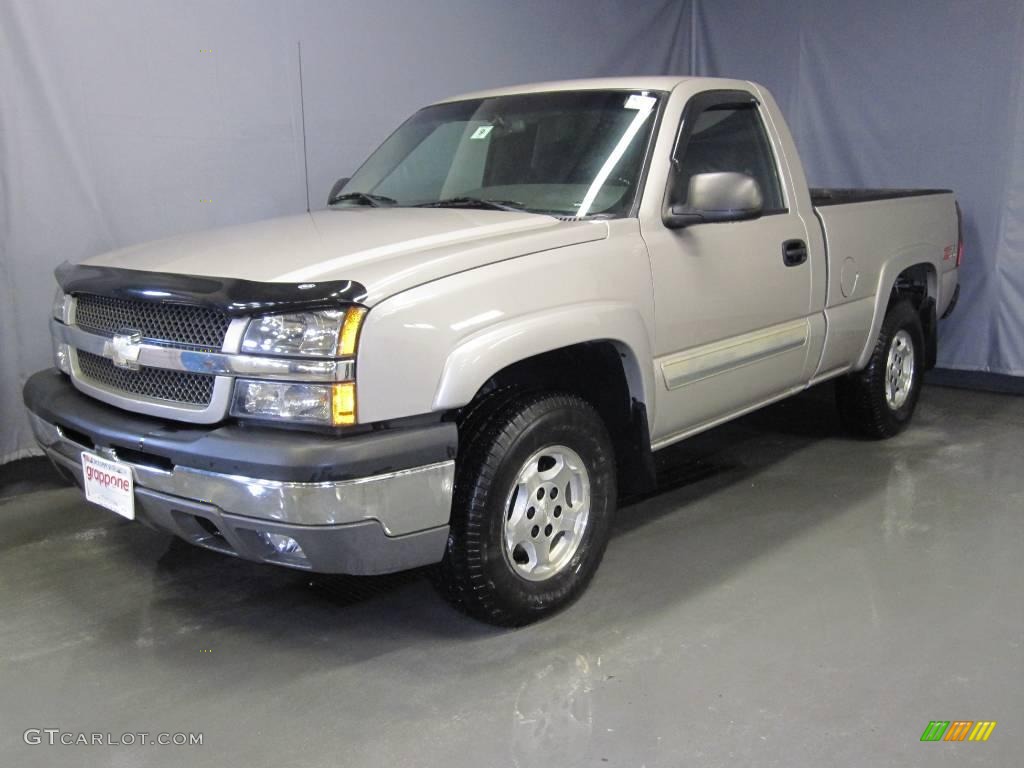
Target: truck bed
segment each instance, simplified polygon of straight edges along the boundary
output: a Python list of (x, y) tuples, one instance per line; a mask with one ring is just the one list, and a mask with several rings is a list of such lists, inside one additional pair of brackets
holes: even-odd
[[(936, 283), (934, 293), (937, 315), (942, 315), (957, 285), (954, 255), (957, 242), (957, 217), (953, 193), (942, 190), (829, 190), (812, 191), (816, 215), (822, 225), (827, 247), (827, 308), (831, 343), (822, 360), (822, 371), (855, 360), (855, 369), (865, 365), (871, 348), (865, 341), (876, 337), (889, 295), (891, 285), (900, 271), (911, 264), (930, 264), (935, 270)], [(885, 200), (876, 206), (858, 204)]]
[(946, 194), (951, 194), (951, 190), (943, 189), (879, 189), (857, 188), (810, 188), (810, 193), (813, 207), (821, 207), (834, 205), (860, 203), (891, 199)]

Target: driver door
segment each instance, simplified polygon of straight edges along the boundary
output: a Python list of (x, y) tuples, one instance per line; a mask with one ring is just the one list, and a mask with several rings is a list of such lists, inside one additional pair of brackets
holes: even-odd
[(807, 233), (800, 217), (787, 206), (775, 155), (754, 95), (740, 91), (711, 91), (692, 97), (683, 113), (673, 154), (667, 204), (685, 204), (690, 178), (697, 173), (731, 171), (746, 174), (758, 181), (764, 201), (764, 215), (749, 221), (694, 224), (681, 229), (669, 229), (661, 222), (648, 222), (642, 231), (651, 256), (655, 311), (655, 372), (658, 394), (653, 435), (655, 447), (803, 386), (810, 338), (811, 273), (807, 258)]

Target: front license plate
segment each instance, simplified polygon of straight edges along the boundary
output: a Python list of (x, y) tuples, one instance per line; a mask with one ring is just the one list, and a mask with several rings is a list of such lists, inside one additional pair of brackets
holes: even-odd
[(133, 477), (130, 469), (120, 462), (109, 460), (88, 452), (83, 451), (81, 455), (86, 500), (104, 507), (128, 519), (135, 520)]

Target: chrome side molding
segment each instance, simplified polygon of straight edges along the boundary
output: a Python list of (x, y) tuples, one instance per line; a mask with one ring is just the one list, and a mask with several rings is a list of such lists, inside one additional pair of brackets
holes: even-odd
[(803, 319), (721, 342), (716, 342), (683, 352), (663, 362), (661, 368), (667, 389), (672, 390), (805, 346), (809, 338), (809, 322)]

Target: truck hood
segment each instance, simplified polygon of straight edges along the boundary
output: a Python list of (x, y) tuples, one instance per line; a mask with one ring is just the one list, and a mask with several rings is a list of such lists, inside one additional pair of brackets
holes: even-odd
[(366, 287), (365, 303), (371, 305), (388, 296), (445, 276), (526, 254), (606, 238), (608, 225), (599, 221), (565, 221), (539, 214), (466, 209), (354, 207), (319, 211), (175, 237), (116, 250), (87, 260), (85, 264), (190, 275), (233, 278), (271, 282), (312, 282), (330, 280), (353, 280)]

